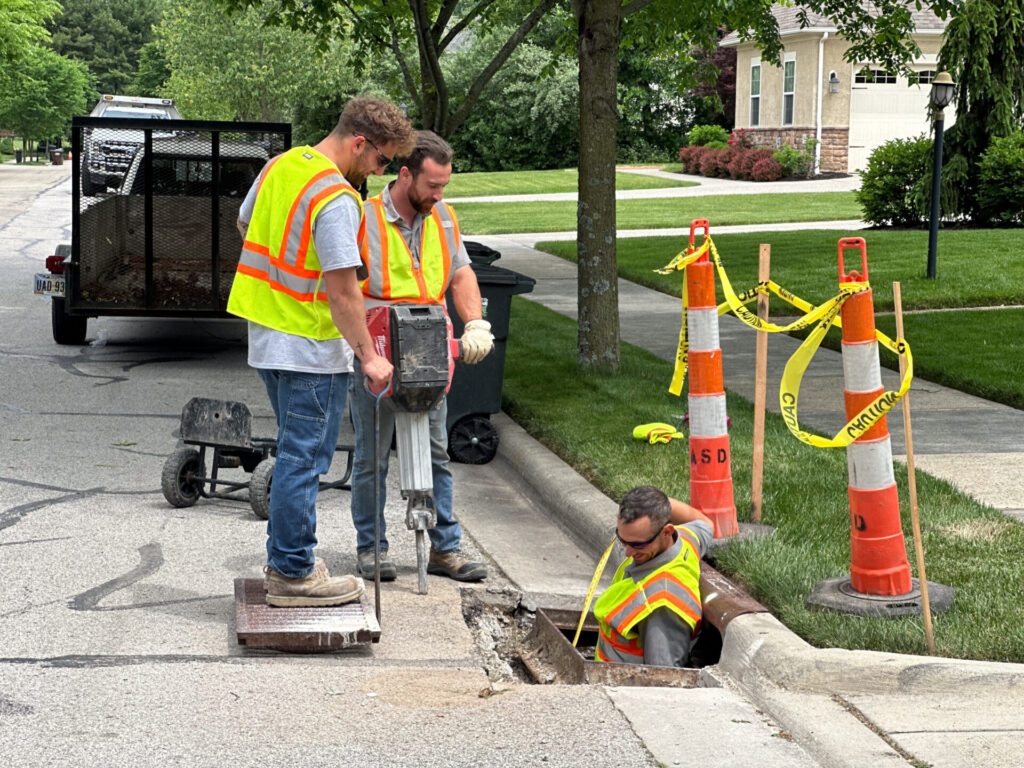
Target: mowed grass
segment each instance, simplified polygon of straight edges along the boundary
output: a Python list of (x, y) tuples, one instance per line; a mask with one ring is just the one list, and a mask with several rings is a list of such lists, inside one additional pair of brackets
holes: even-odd
[[(631, 437), (634, 425), (660, 420), (681, 426), (687, 402), (667, 393), (672, 364), (623, 343), (621, 373), (615, 376), (580, 372), (576, 365), (576, 323), (522, 298), (513, 299), (504, 386), (504, 407), (517, 421), (616, 501), (634, 485), (651, 483), (682, 499), (688, 498), (689, 466), (686, 440), (653, 446)], [(811, 448), (792, 437), (779, 416), (769, 413), (766, 418), (763, 522), (776, 527), (774, 536), (730, 544), (714, 554), (715, 565), (738, 580), (783, 622), (816, 646), (912, 653), (926, 652), (921, 618), (875, 619), (806, 610), (805, 599), (820, 580), (849, 574), (849, 516), (845, 451)], [(1024, 662), (1024, 606), (1017, 595), (1024, 552), (1024, 527), (964, 496), (943, 482), (918, 472), (917, 485), (929, 579), (956, 588), (954, 607), (933, 619), (938, 654), (952, 657)], [(739, 520), (746, 520), (750, 502), (753, 405), (728, 392), (732, 478)], [(912, 551), (904, 466), (896, 464), (908, 551)]]
[[(712, 237), (722, 259), (730, 283), (737, 292), (757, 284), (759, 243), (771, 244), (771, 279), (794, 294), (816, 305), (838, 293), (838, 239), (850, 236), (863, 237), (867, 247), (868, 274), (876, 310), (893, 310), (892, 282), (900, 281), (903, 310), (955, 307), (977, 307), (1024, 303), (1024, 230), (948, 230), (938, 233), (937, 279), (926, 278), (928, 232), (922, 231), (869, 230), (848, 232), (814, 230), (715, 235), (712, 221)], [(620, 238), (616, 243), (619, 276), (677, 297), (681, 294), (682, 274), (658, 275), (653, 270), (663, 266), (688, 245), (685, 237)], [(575, 262), (576, 242), (541, 242), (537, 248)], [(844, 250), (845, 271), (861, 270), (861, 256), (856, 249)], [(772, 314), (796, 314), (789, 305), (773, 297)], [(723, 300), (720, 281), (715, 278), (719, 301)]]
[[(574, 168), (562, 170), (454, 173), (445, 191), (445, 197), (450, 198), (504, 195), (576, 192), (578, 188), (578, 171)], [(696, 186), (696, 182), (669, 179), (634, 173), (616, 172), (616, 189), (652, 189), (674, 187)], [(368, 179), (368, 189), (371, 196), (380, 192), (396, 176), (392, 175), (372, 176)]]
[[(759, 195), (714, 195), (694, 197), (650, 198), (618, 201), (616, 209), (616, 225), (619, 230), (688, 227), (692, 219), (709, 218), (714, 226), (775, 223), (794, 221), (818, 221), (860, 219), (862, 213), (851, 192), (824, 192), (820, 193), (783, 193)], [(462, 230), (468, 235), (538, 232), (575, 231), (577, 222), (577, 201), (556, 202), (494, 203), (460, 203), (456, 208)]]

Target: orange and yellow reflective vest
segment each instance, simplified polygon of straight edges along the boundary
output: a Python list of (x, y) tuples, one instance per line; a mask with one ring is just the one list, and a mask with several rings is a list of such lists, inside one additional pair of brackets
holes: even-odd
[(365, 225), (360, 197), (330, 160), (309, 146), (294, 148), (271, 160), (261, 172), (256, 200), (228, 301), (227, 312), (282, 332), (319, 340), (341, 337), (332, 319), (320, 264), (312, 237), (312, 221), (324, 205), (342, 194), (351, 196), (360, 208), (360, 233)]
[(419, 265), (415, 263), (409, 248), (399, 229), (386, 219), (383, 201), (380, 195), (365, 201), (366, 223), (360, 242), (361, 255), (368, 272), (368, 278), (360, 283), (365, 297), (383, 302), (427, 304), (443, 304), (450, 279), (452, 261), (460, 246), (460, 236), (458, 223), (453, 210), (443, 202), (438, 203), (423, 221)]
[(673, 559), (638, 583), (624, 576), (625, 568), (634, 561), (628, 557), (617, 569), (612, 584), (595, 603), (594, 613), (599, 623), (599, 636), (595, 660), (609, 662), (643, 663), (644, 655), (637, 626), (656, 609), (668, 609), (675, 613), (695, 632), (699, 624), (702, 612), (699, 589), (700, 567), (698, 538), (688, 529), (677, 525), (679, 552)]

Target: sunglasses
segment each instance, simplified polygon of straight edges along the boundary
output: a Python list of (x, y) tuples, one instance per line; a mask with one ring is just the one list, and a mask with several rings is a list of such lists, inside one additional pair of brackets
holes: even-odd
[(377, 162), (380, 169), (384, 169), (392, 162), (392, 158), (389, 158), (381, 152), (379, 148), (368, 138), (365, 137), (364, 138), (368, 144), (374, 149), (378, 156)]
[(646, 541), (640, 542), (628, 541), (622, 538), (616, 529), (616, 537), (623, 546), (639, 550), (648, 546), (658, 538), (665, 529), (661, 528), (648, 539)]

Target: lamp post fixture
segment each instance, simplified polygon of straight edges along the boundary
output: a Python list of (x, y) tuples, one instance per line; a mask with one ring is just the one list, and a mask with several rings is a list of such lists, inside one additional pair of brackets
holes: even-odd
[(944, 109), (952, 101), (955, 84), (948, 72), (942, 71), (937, 74), (932, 83), (930, 98), (934, 119), (934, 136), (933, 145), (934, 149), (932, 183), (932, 199), (928, 248), (927, 277), (934, 279), (936, 275), (936, 261), (938, 226), (940, 217), (940, 206)]

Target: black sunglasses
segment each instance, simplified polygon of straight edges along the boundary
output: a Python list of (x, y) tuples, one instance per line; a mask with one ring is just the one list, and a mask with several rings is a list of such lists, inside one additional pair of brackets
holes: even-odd
[(645, 548), (656, 540), (665, 529), (661, 528), (647, 540), (642, 542), (638, 542), (628, 541), (622, 538), (616, 529), (616, 537), (620, 543), (624, 546), (639, 550)]
[(391, 163), (393, 158), (389, 158), (381, 152), (379, 148), (368, 138), (365, 137), (364, 138), (368, 144), (374, 149), (378, 156), (378, 164), (381, 169), (385, 168)]

